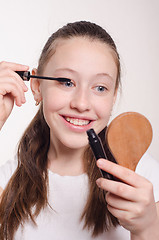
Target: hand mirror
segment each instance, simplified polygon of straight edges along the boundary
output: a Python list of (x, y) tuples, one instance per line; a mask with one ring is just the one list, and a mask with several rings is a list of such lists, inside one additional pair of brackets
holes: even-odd
[(148, 119), (141, 114), (140, 114), (136, 112), (127, 112), (121, 114), (114, 119), (112, 121), (107, 128), (106, 135), (106, 141), (109, 149), (112, 154), (119, 165), (123, 166), (135, 171), (137, 165), (139, 161), (150, 145), (152, 140), (152, 128), (150, 123)]

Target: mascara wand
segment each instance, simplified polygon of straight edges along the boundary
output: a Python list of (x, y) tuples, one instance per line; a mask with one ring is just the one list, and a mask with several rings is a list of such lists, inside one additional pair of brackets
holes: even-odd
[(17, 74), (25, 81), (29, 81), (31, 77), (32, 78), (47, 80), (53, 80), (61, 82), (71, 82), (71, 80), (67, 78), (58, 77), (58, 78), (51, 77), (39, 76), (35, 75), (31, 75), (29, 71), (16, 71)]

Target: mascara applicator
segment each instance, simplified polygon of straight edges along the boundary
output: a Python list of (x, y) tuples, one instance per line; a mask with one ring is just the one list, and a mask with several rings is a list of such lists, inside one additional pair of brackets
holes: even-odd
[(58, 78), (51, 77), (39, 76), (35, 75), (31, 75), (29, 71), (16, 71), (17, 74), (25, 81), (29, 81), (31, 77), (32, 78), (47, 80), (53, 80), (61, 82), (70, 82), (71, 80), (67, 78), (58, 77)]

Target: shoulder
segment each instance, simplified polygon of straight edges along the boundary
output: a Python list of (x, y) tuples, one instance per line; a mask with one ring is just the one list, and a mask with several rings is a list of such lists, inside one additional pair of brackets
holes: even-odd
[(18, 165), (17, 159), (13, 159), (15, 160), (10, 160), (5, 163), (4, 164), (0, 166), (0, 188), (1, 186), (0, 192), (2, 188), (3, 189), (4, 189), (8, 182), (10, 178), (13, 174), (16, 168), (17, 168), (17, 163)]
[(154, 194), (156, 202), (159, 201), (159, 190), (158, 192), (159, 186), (159, 160), (158, 160), (154, 158), (149, 154), (146, 152), (140, 160), (138, 164), (136, 169), (136, 173), (144, 177), (150, 181), (153, 185), (154, 190)]
[[(146, 152), (142, 157), (139, 162), (136, 169), (136, 172), (140, 174), (141, 175), (146, 176), (144, 175), (149, 176), (153, 176), (158, 178), (159, 168), (159, 160), (158, 160), (154, 158), (149, 154)], [(157, 172), (157, 176), (156, 174)]]

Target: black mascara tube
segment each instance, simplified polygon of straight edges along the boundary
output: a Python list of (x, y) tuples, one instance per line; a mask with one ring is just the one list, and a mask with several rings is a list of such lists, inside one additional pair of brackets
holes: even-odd
[[(100, 139), (95, 132), (94, 129), (89, 129), (87, 132), (89, 143), (92, 150), (97, 161), (100, 158), (108, 159), (104, 150), (102, 143)], [(99, 169), (101, 173), (102, 177), (103, 177), (110, 180), (117, 180), (113, 175), (101, 169)]]

